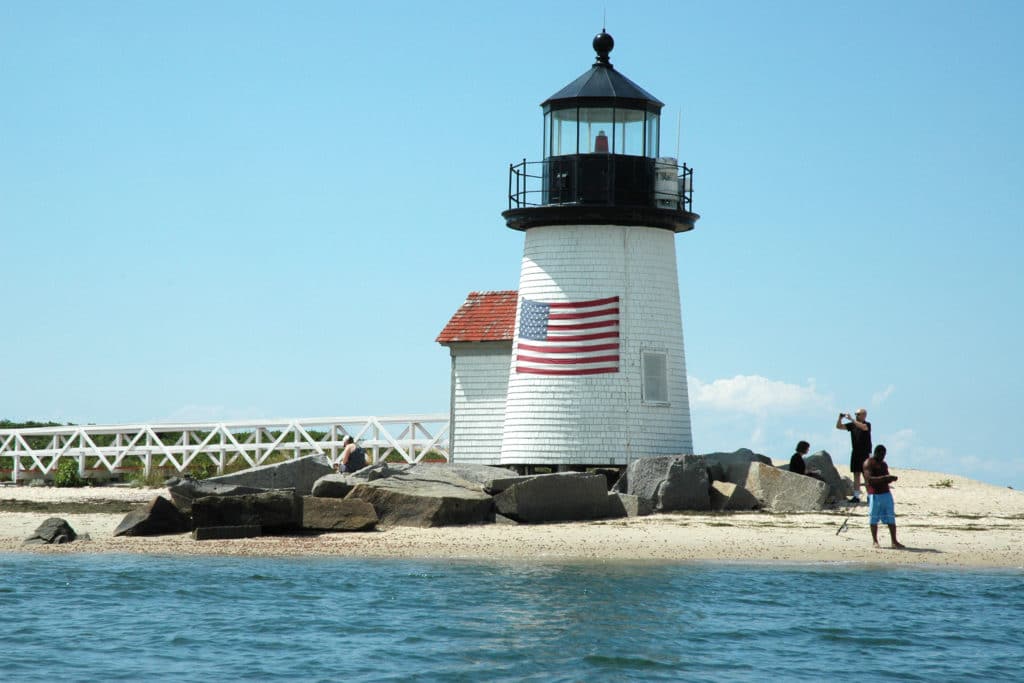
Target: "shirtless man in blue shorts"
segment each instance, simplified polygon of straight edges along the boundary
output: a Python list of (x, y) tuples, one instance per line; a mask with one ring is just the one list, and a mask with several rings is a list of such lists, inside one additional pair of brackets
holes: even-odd
[(897, 477), (889, 474), (888, 465), (884, 461), (886, 454), (886, 449), (884, 445), (879, 445), (875, 447), (873, 455), (864, 462), (863, 473), (868, 494), (869, 512), (869, 522), (874, 546), (879, 547), (878, 536), (878, 522), (885, 523), (888, 527), (893, 549), (901, 549), (905, 547), (897, 541), (893, 499), (889, 487), (890, 483), (897, 481)]

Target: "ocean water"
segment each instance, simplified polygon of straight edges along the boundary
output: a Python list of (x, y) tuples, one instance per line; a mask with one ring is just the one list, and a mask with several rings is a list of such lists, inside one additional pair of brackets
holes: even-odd
[(704, 564), (397, 561), (320, 558), (290, 559), (96, 555), (50, 556), (0, 553), (0, 679), (7, 681), (198, 681), (245, 680), (360, 681), (605, 681), (898, 680), (903, 681), (1024, 680), (1024, 571), (962, 571), (821, 566), (761, 566)]

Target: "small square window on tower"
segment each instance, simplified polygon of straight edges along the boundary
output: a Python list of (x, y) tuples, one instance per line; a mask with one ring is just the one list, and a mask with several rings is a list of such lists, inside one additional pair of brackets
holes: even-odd
[(669, 403), (668, 390), (668, 379), (667, 354), (663, 352), (642, 351), (642, 373), (643, 377), (642, 392), (642, 400), (646, 403), (658, 403), (665, 404)]

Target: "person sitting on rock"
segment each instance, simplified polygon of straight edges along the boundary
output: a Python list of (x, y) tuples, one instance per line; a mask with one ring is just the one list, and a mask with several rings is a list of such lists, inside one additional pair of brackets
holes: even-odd
[(348, 473), (355, 472), (366, 467), (367, 463), (366, 454), (365, 450), (357, 444), (351, 435), (347, 435), (343, 440), (343, 450), (340, 462), (339, 472)]
[(811, 477), (824, 482), (824, 478), (818, 470), (807, 470), (804, 458), (808, 451), (810, 446), (809, 442), (803, 441), (799, 441), (796, 447), (796, 451), (791, 458), (789, 468), (790, 472)]

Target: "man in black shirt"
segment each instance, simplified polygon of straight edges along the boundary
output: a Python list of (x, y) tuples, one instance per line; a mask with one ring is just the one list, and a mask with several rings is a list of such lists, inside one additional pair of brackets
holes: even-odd
[[(851, 451), (850, 468), (854, 481), (854, 490), (851, 502), (860, 503), (860, 495), (861, 479), (864, 463), (871, 455), (872, 451), (871, 430), (871, 423), (866, 421), (867, 411), (863, 407), (856, 411), (855, 416), (851, 417), (848, 413), (840, 413), (836, 425), (837, 429), (849, 431), (851, 438)], [(849, 422), (842, 422), (845, 418)]]

